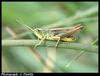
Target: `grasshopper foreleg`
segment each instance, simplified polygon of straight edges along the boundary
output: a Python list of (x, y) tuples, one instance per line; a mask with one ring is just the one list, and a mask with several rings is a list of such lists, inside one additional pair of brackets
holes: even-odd
[(45, 39), (45, 37), (41, 39), (39, 43), (34, 46), (34, 48), (35, 48), (41, 44)]

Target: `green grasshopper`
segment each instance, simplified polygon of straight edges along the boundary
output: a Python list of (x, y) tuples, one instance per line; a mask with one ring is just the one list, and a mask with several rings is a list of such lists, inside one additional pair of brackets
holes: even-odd
[[(56, 46), (56, 48), (60, 40), (61, 41), (68, 42), (72, 42), (76, 40), (75, 36), (73, 35), (77, 32), (79, 31), (84, 27), (80, 25), (82, 24), (78, 24), (73, 27), (70, 27), (58, 28), (45, 29), (39, 28), (33, 29), (26, 25), (22, 23), (20, 24), (23, 25), (27, 27), (29, 29), (34, 32), (34, 33), (38, 38), (39, 40), (40, 38), (40, 42), (33, 47), (35, 48), (42, 43), (42, 41), (46, 39), (47, 40), (57, 41)], [(16, 21), (20, 23), (18, 20)]]

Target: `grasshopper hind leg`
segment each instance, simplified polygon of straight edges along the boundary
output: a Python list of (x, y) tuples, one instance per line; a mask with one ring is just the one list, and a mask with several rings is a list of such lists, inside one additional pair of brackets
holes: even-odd
[(61, 39), (60, 37), (57, 41), (56, 46), (57, 47)]

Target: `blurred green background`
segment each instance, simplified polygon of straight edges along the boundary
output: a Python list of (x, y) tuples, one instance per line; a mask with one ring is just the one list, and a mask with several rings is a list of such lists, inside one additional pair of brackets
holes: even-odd
[[(23, 22), (34, 29), (35, 28), (44, 28), (61, 27), (74, 26), (75, 24), (82, 23), (84, 28), (80, 33), (76, 34), (77, 38), (77, 41), (74, 43), (87, 44), (85, 45), (90, 44), (97, 39), (98, 39), (98, 2), (2, 2), (2, 39), (9, 39), (11, 40), (16, 38), (17, 39), (16, 37), (20, 35), (19, 39), (36, 39), (34, 36), (34, 34), (18, 23), (15, 21), (20, 18)], [(86, 52), (77, 60), (73, 61), (73, 63), (67, 68), (65, 67), (68, 62), (71, 61), (72, 58), (77, 55), (80, 51), (76, 51), (73, 49), (67, 49), (63, 48), (55, 49), (53, 46), (52, 48), (48, 47), (38, 47), (37, 53), (36, 52), (32, 52), (30, 48), (29, 50), (29, 47), (21, 47), (23, 46), (17, 47), (7, 47), (3, 46), (2, 53), (2, 72), (67, 72), (98, 72), (98, 54), (87, 52)], [(98, 42), (94, 45), (98, 46)], [(53, 59), (51, 60), (51, 62), (49, 58)], [(78, 19), (76, 18), (73, 17), (78, 17)], [(38, 54), (38, 52), (41, 56), (41, 57)]]

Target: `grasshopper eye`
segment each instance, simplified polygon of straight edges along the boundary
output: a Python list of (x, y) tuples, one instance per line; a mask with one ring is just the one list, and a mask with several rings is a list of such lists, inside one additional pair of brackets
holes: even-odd
[(39, 30), (35, 29), (33, 30), (37, 32)]
[(35, 32), (40, 32), (40, 30), (38, 29), (34, 29)]

